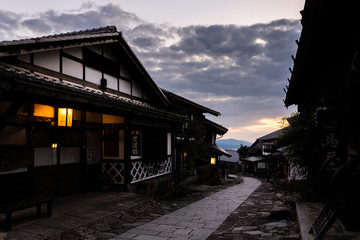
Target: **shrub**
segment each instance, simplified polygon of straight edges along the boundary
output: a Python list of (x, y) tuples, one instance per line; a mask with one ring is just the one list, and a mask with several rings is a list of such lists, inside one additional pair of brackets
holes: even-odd
[(149, 197), (160, 200), (174, 200), (174, 199), (183, 197), (187, 195), (189, 191), (188, 189), (188, 185), (185, 180), (179, 183), (180, 184), (176, 184), (169, 178), (162, 178), (160, 179), (156, 179), (139, 183), (138, 188), (144, 194)]

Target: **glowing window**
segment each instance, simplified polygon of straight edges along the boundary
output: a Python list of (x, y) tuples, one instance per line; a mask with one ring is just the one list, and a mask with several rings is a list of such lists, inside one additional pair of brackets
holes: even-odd
[(54, 118), (54, 107), (46, 105), (36, 104), (34, 104), (34, 116), (43, 117)]
[(73, 109), (67, 108), (59, 108), (58, 111), (58, 126), (62, 126), (71, 127), (72, 125), (73, 113)]
[(111, 115), (103, 114), (103, 124), (115, 124), (124, 123), (124, 117)]

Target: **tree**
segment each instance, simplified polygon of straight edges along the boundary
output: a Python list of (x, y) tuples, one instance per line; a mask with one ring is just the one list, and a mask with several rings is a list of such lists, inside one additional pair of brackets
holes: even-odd
[(314, 149), (314, 141), (313, 143), (315, 124), (314, 119), (302, 117), (299, 113), (294, 113), (289, 117), (284, 117), (283, 119), (289, 122), (290, 126), (284, 130), (282, 136), (278, 141), (278, 145), (285, 147), (283, 151), (284, 155), (290, 164), (288, 164), (294, 166), (300, 171), (299, 174), (301, 175), (305, 175), (308, 177), (312, 178), (316, 175), (316, 171), (313, 167)]
[(237, 151), (239, 155), (239, 157), (240, 159), (248, 156), (249, 152), (249, 147), (245, 145), (243, 145), (241, 144), (239, 149)]

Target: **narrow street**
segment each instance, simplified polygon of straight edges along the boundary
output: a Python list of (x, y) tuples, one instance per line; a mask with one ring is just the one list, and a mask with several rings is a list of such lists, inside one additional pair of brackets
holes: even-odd
[(270, 215), (274, 205), (286, 203), (283, 201), (291, 201), (285, 193), (275, 190), (270, 182), (261, 182), (256, 179), (244, 177), (244, 182), (240, 184), (229, 184), (211, 187), (203, 185), (197, 186), (192, 194), (174, 201), (158, 201), (132, 193), (98, 193), (75, 199), (68, 199), (60, 200), (54, 204), (54, 216), (50, 218), (33, 218), (31, 222), (18, 223), (7, 235), (7, 239), (47, 239), (51, 240), (80, 239), (208, 239), (212, 240), (219, 239), (285, 239), (294, 240), (299, 238), (296, 218), (291, 214), (282, 219), (273, 219)]
[[(222, 239), (227, 240), (278, 240), (295, 240), (300, 239), (298, 225), (295, 210), (292, 205), (294, 202), (295, 196), (279, 190), (270, 183), (262, 180), (262, 183), (247, 200), (236, 209), (216, 231), (212, 233), (208, 240), (218, 240)], [(286, 205), (289, 209), (283, 209)]]

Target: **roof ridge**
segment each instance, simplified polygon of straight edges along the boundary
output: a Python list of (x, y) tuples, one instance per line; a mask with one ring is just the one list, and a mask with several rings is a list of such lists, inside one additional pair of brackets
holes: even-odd
[(111, 33), (115, 33), (117, 32), (117, 28), (114, 26), (113, 25), (109, 26), (103, 27), (88, 29), (78, 31), (66, 32), (67, 33), (53, 34), (51, 35), (34, 38), (31, 39), (38, 39), (56, 37), (63, 37), (81, 35), (90, 35), (94, 34)]
[(56, 34), (52, 34), (50, 35), (33, 38), (27, 38), (15, 40), (10, 40), (0, 41), (0, 43), (6, 44), (7, 43), (16, 43), (26, 41), (38, 41), (42, 39), (56, 38), (61, 37), (68, 37), (84, 35), (91, 35), (109, 33), (117, 33), (117, 29), (115, 25), (111, 25), (109, 26), (101, 27), (83, 30)]

